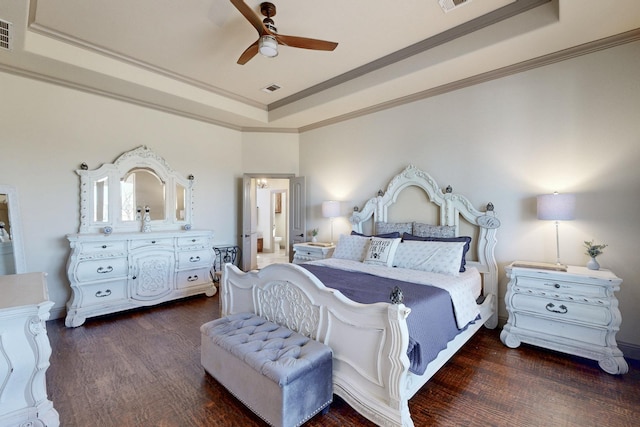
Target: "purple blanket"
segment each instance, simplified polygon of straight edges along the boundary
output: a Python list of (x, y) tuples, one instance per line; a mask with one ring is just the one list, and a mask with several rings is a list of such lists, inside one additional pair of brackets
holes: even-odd
[(404, 294), (404, 304), (412, 310), (407, 319), (410, 340), (407, 354), (410, 361), (410, 371), (419, 375), (423, 374), (428, 364), (437, 357), (438, 353), (446, 347), (448, 342), (460, 332), (457, 328), (451, 299), (449, 293), (442, 289), (433, 286), (416, 284), (377, 276), (370, 274), (340, 270), (327, 267), (308, 264), (299, 265), (306, 269), (321, 280), (325, 286), (338, 290), (351, 300), (361, 303), (389, 302), (389, 296), (394, 287), (398, 286)]

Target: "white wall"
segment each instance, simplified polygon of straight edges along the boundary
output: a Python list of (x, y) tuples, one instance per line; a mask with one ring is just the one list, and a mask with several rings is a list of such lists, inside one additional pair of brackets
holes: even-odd
[(227, 208), (237, 206), (239, 194), (234, 184), (242, 174), (242, 144), (240, 132), (57, 86), (0, 72), (2, 99), (0, 103), (0, 182), (17, 187), (23, 222), (24, 244), (28, 271), (43, 271), (48, 273), (50, 297), (55, 303), (53, 316), (60, 315), (70, 294), (65, 268), (70, 247), (64, 235), (77, 232), (79, 224), (79, 178), (75, 172), (83, 161), (92, 169), (115, 160), (120, 154), (144, 144), (164, 158), (171, 168), (184, 175), (195, 174), (194, 201), (194, 228), (214, 229), (216, 242), (237, 242), (237, 217), (235, 209)]
[[(501, 273), (501, 294), (505, 292), (504, 266), (514, 260), (555, 261), (556, 249), (554, 223), (536, 220), (535, 196), (555, 190), (577, 194), (577, 220), (560, 224), (562, 262), (583, 265), (588, 261), (582, 246), (585, 239), (609, 244), (599, 260), (603, 268), (610, 268), (624, 280), (619, 296), (623, 322), (617, 340), (640, 347), (640, 271), (638, 238), (640, 229), (640, 119), (640, 41), (453, 92), (334, 125), (303, 133), (300, 146), (300, 173), (307, 176), (309, 201), (308, 228), (320, 227), (320, 240), (328, 240), (328, 220), (321, 217), (320, 206), (323, 200), (335, 199), (344, 201), (345, 217), (335, 220), (335, 234), (349, 231), (348, 210), (354, 205), (362, 205), (408, 164), (413, 164), (431, 174), (442, 187), (452, 185), (454, 191), (468, 196), (477, 209), (492, 201), (503, 224), (498, 235), (497, 257)], [(507, 316), (501, 299), (501, 316)]]

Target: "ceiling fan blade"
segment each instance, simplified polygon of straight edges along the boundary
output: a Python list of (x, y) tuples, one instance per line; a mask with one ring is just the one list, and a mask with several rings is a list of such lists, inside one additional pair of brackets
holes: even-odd
[(257, 40), (245, 50), (240, 57), (237, 62), (238, 64), (243, 65), (245, 64), (251, 59), (258, 53), (258, 40)]
[(321, 40), (302, 37), (284, 35), (273, 33), (279, 43), (288, 46), (292, 47), (310, 49), (314, 50), (333, 51), (337, 47), (338, 43)]
[(256, 29), (260, 35), (270, 33), (259, 16), (255, 14), (253, 10), (245, 3), (241, 0), (230, 0), (231, 2), (240, 12)]

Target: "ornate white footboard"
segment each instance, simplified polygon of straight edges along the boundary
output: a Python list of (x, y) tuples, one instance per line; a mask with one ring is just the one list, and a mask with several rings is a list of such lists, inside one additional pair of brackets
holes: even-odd
[(227, 264), (224, 269), (221, 294), (222, 316), (242, 312), (252, 312), (329, 345), (334, 353), (334, 368), (333, 375), (334, 393), (340, 396), (361, 414), (379, 425), (400, 426), (412, 426), (408, 405), (408, 387), (407, 380), (409, 361), (406, 354), (409, 340), (406, 318), (411, 310), (402, 304), (396, 305), (387, 303), (365, 304), (356, 303), (344, 297), (341, 293), (325, 287), (316, 277), (294, 264), (275, 264), (256, 272), (244, 273), (231, 264)]

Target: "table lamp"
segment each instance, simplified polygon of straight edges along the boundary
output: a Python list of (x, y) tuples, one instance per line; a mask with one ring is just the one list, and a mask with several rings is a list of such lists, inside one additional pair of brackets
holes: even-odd
[(537, 218), (541, 220), (551, 220), (555, 221), (556, 233), (556, 240), (557, 258), (556, 263), (559, 267), (563, 265), (560, 261), (559, 238), (559, 221), (569, 220), (573, 220), (575, 216), (575, 195), (571, 194), (559, 194), (557, 191), (552, 194), (548, 194), (537, 196)]
[(333, 245), (333, 222), (334, 218), (340, 216), (340, 202), (336, 201), (324, 201), (322, 204), (322, 215), (326, 218), (330, 218), (331, 226), (331, 242)]

